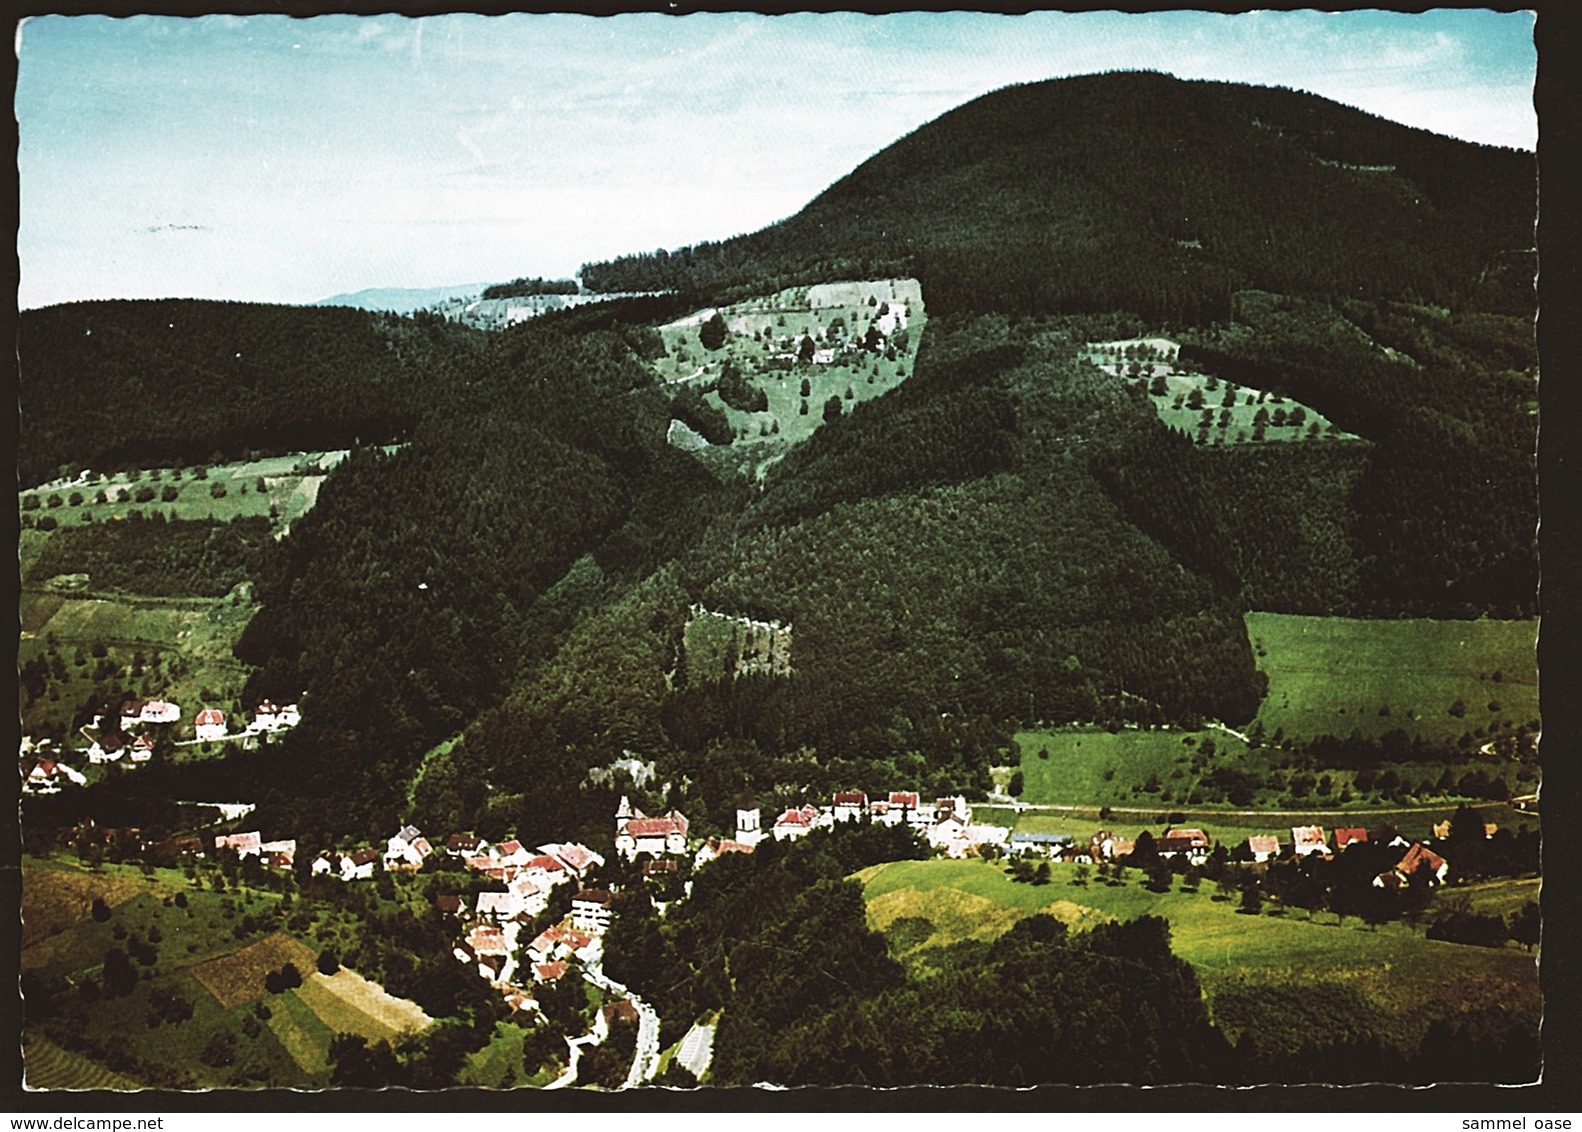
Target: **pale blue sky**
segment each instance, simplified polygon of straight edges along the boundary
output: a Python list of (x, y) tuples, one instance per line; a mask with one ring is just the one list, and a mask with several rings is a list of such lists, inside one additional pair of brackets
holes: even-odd
[(1006, 84), (1103, 70), (1135, 69), (1304, 89), (1414, 126), (1485, 143), (1533, 148), (1538, 130), (1530, 96), (1536, 65), (1531, 14), (1449, 10), (1418, 14), (1374, 12), (1150, 13), (692, 15), (351, 17), (33, 17), (18, 32), (21, 306), (86, 298), (183, 296), (302, 302), (360, 288), (494, 281), (525, 274), (570, 275), (583, 261), (749, 232), (790, 214), (874, 152), (952, 107)]

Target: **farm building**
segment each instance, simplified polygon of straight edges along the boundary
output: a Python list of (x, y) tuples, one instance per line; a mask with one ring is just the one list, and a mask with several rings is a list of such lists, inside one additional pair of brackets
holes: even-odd
[(1014, 856), (1050, 856), (1072, 844), (1073, 840), (1070, 836), (1063, 834), (1026, 831), (1013, 831), (1010, 835), (1008, 847), (1010, 854)]

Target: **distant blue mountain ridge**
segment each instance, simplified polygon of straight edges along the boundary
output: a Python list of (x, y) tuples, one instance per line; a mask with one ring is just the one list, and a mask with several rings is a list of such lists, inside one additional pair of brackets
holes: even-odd
[(400, 313), (408, 313), (456, 298), (478, 297), (489, 283), (475, 283), (423, 288), (371, 288), (321, 299), (312, 304), (316, 306), (340, 306)]

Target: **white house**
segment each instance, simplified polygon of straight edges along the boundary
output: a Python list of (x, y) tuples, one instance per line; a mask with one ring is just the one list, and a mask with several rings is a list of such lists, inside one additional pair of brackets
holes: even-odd
[(366, 848), (340, 858), (341, 879), (348, 881), (366, 879), (372, 879), (381, 860), (381, 855), (376, 849)]
[(143, 734), (136, 737), (130, 746), (129, 756), (132, 763), (145, 763), (151, 760), (153, 756), (155, 744), (151, 736)]
[(867, 795), (860, 791), (844, 791), (835, 793), (833, 801), (833, 816), (835, 821), (855, 820), (863, 815), (868, 805)]
[(140, 714), (139, 721), (145, 724), (171, 724), (179, 721), (182, 712), (178, 704), (165, 701), (152, 700), (143, 704)]
[(1293, 847), (1295, 855), (1303, 856), (1315, 853), (1328, 855), (1329, 849), (1324, 828), (1317, 826), (1307, 826), (1305, 827), (1292, 827)]
[(776, 841), (799, 838), (810, 832), (818, 815), (817, 809), (810, 804), (797, 808), (788, 808), (776, 820), (772, 828), (773, 836)]
[(590, 890), (584, 889), (573, 895), (571, 909), (572, 925), (574, 929), (600, 935), (608, 928), (613, 916), (611, 908), (612, 894), (606, 890)]
[(935, 851), (952, 858), (964, 858), (968, 856), (973, 847), (968, 836), (966, 822), (955, 813), (950, 813), (929, 828), (926, 835), (927, 841)]
[(21, 764), (23, 779), (23, 792), (30, 794), (52, 794), (60, 791), (59, 779), (60, 775), (59, 765), (49, 758), (38, 759), (24, 758)]
[(423, 864), (433, 852), (432, 847), (415, 826), (407, 825), (387, 841), (387, 847), (384, 857), (384, 869), (389, 870), (421, 868)]
[(224, 713), (215, 708), (205, 708), (198, 713), (195, 722), (196, 738), (201, 742), (212, 742), (224, 740), (226, 734), (226, 726)]
[(678, 811), (673, 810), (663, 817), (651, 818), (631, 806), (623, 795), (616, 816), (615, 850), (630, 861), (645, 853), (656, 856), (685, 854), (688, 819)]

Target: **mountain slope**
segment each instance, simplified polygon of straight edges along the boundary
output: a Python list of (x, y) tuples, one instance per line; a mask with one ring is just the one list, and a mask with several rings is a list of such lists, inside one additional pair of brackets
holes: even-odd
[(1523, 298), (1501, 293), (1500, 280), (1521, 274), (1520, 251), (1531, 247), (1535, 204), (1534, 156), (1437, 137), (1305, 94), (1225, 83), (1187, 82), (1153, 73), (1119, 73), (1055, 80), (999, 90), (943, 115), (869, 159), (790, 219), (752, 235), (660, 255), (642, 255), (584, 267), (584, 283), (592, 289), (667, 287), (718, 290), (766, 276), (781, 278), (863, 262), (916, 273), (937, 310), (1061, 311), (1126, 309), (1179, 322), (1228, 316), (1230, 291), (1251, 287), (1305, 294), (1478, 300), (1508, 309)]

